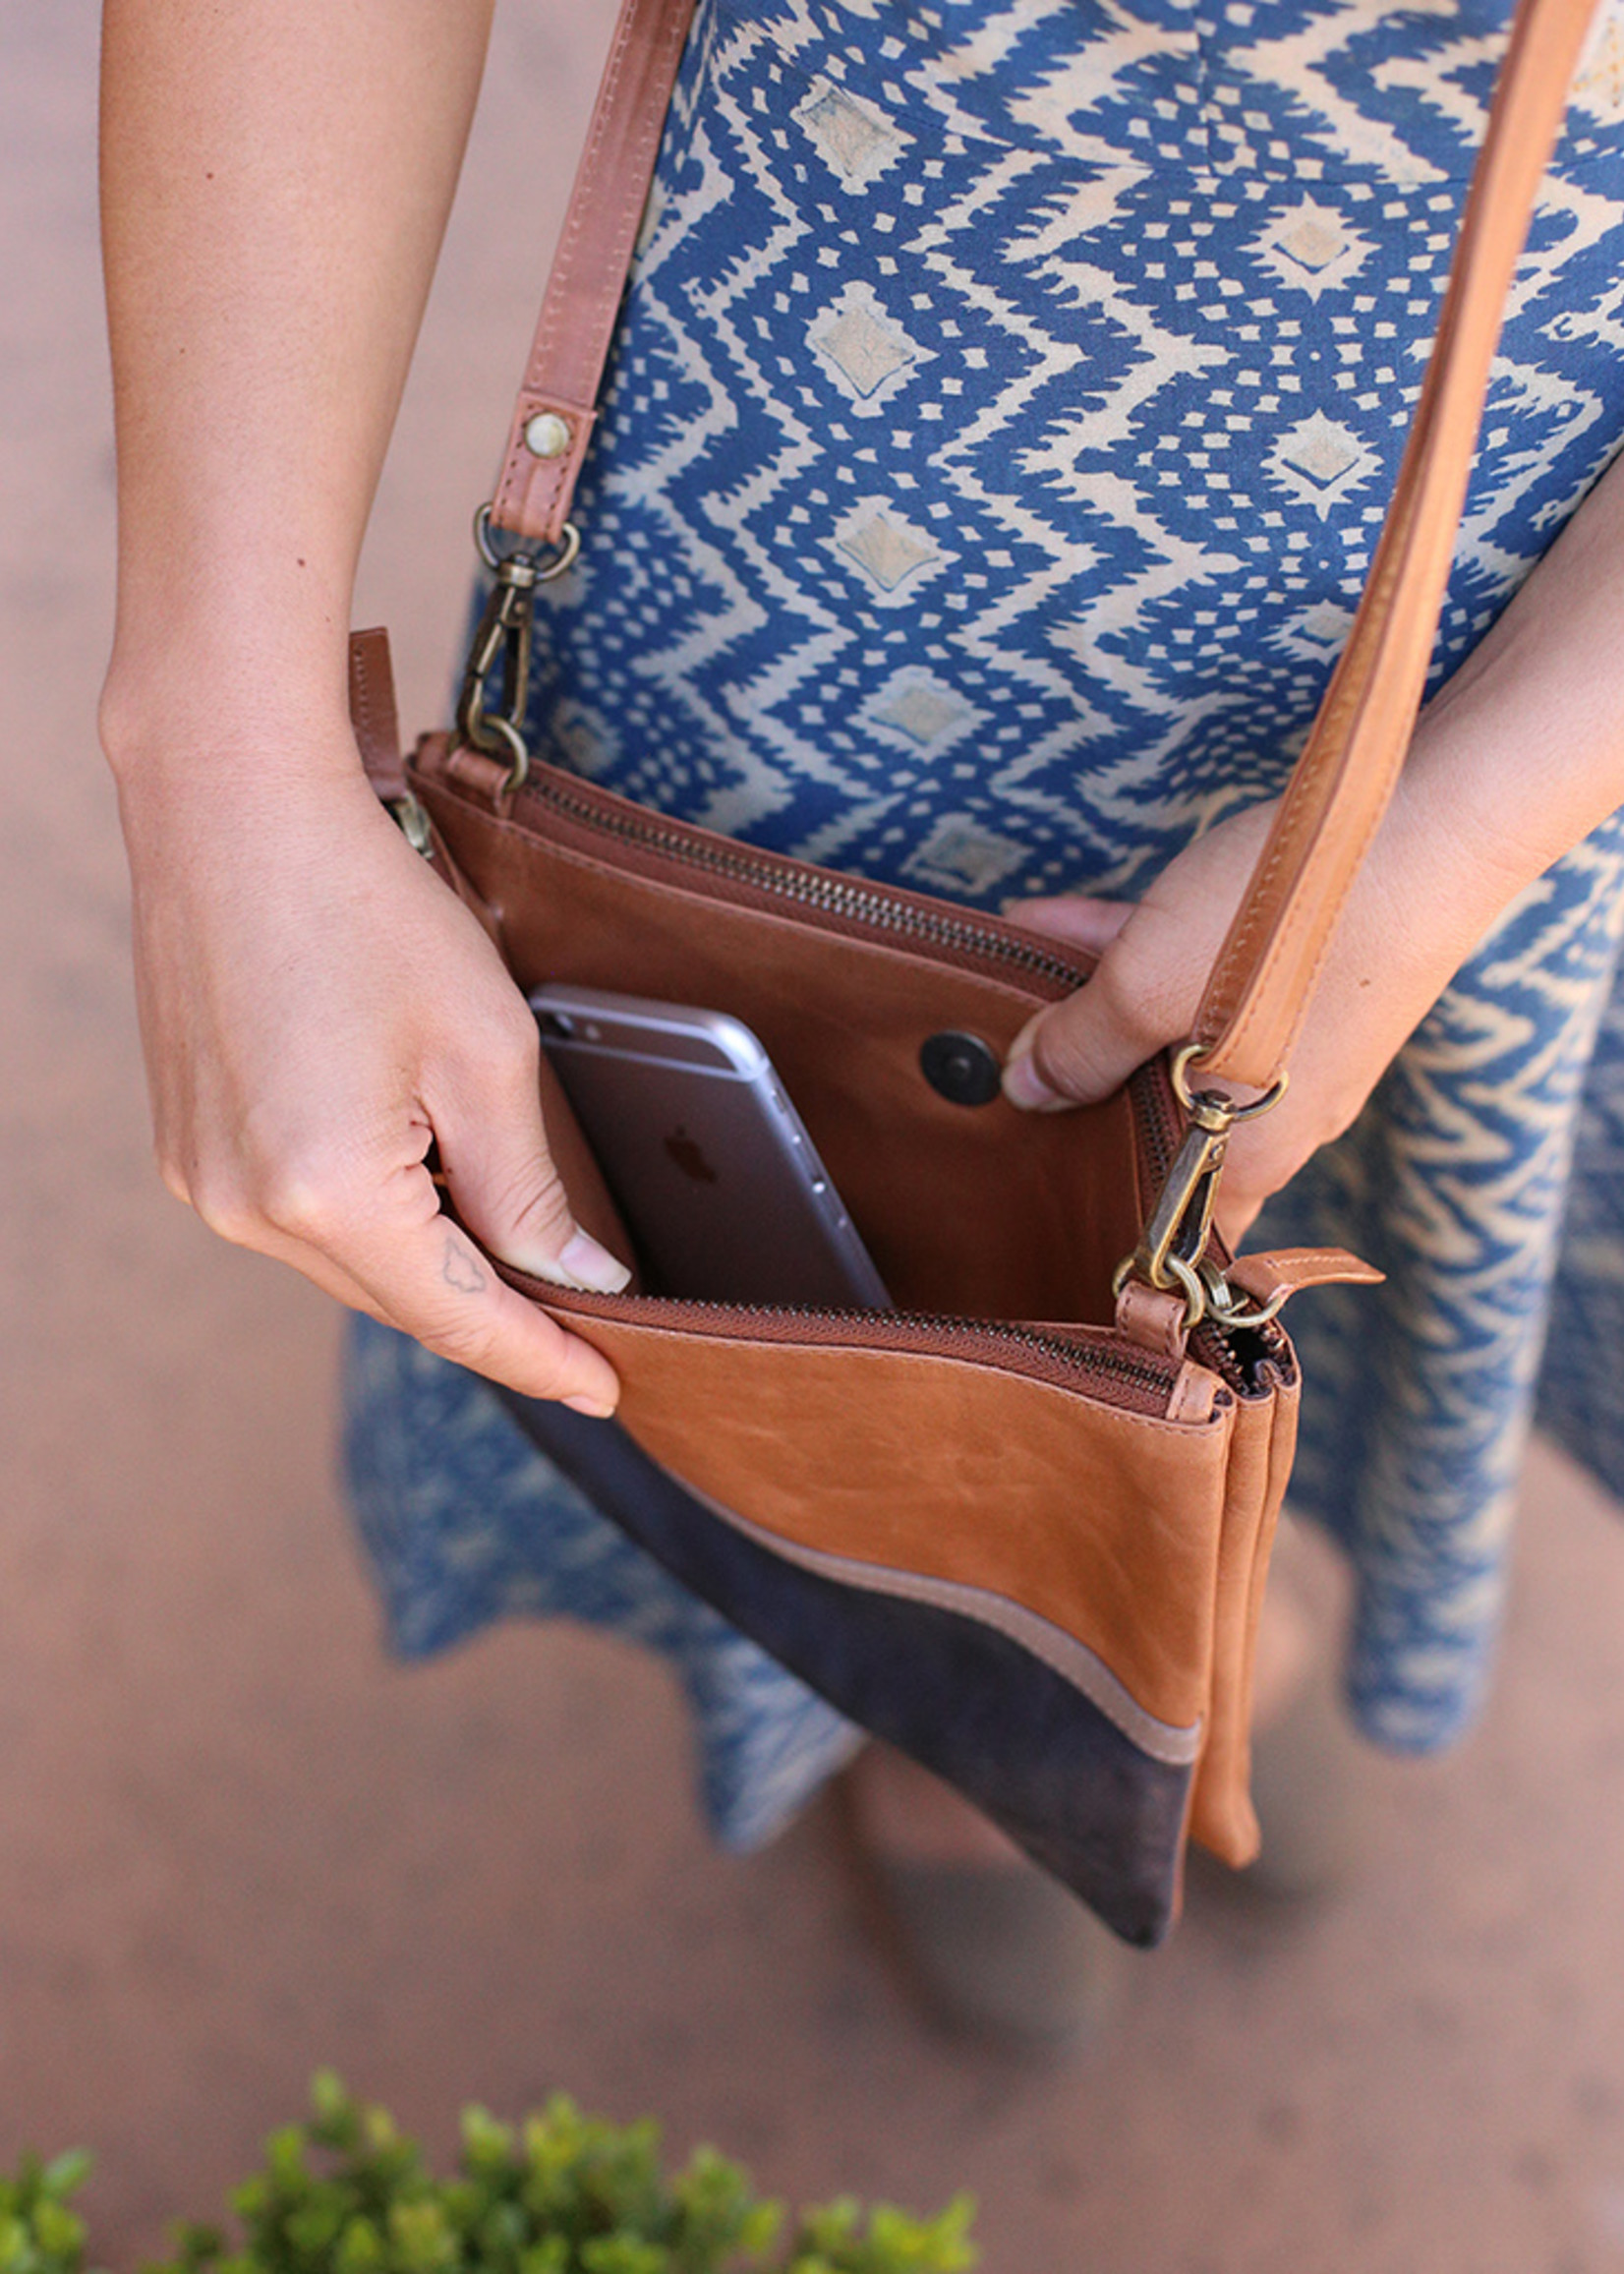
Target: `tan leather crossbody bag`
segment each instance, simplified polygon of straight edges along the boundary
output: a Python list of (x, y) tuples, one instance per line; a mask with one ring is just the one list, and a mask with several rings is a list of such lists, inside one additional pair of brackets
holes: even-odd
[[(763, 1039), (896, 1300), (894, 1313), (724, 1307), (654, 1295), (582, 1296), (506, 1274), (618, 1369), (623, 1429), (519, 1403), (526, 1426), (634, 1537), (845, 1711), (955, 1781), (1129, 1938), (1154, 1942), (1175, 1916), (1187, 1834), (1237, 1865), (1256, 1850), (1247, 1773), (1251, 1659), (1270, 1543), (1292, 1462), (1297, 1364), (1275, 1312), (1295, 1286), (1369, 1273), (1336, 1253), (1229, 1258), (1211, 1231), (1211, 1206), (1231, 1127), (1277, 1095), (1319, 965), (1401, 768), (1423, 688), (1504, 301), (1591, 12), (1591, 0), (1524, 0), (1515, 25), (1407, 452), (1357, 619), (1183, 1051), (1144, 1068), (1118, 1097), (1063, 1116), (1020, 1114), (996, 1095), (968, 1104), (930, 1079), (933, 1038), (971, 1035), (1001, 1057), (1034, 1009), (1087, 983), (1087, 961), (984, 914), (761, 852), (642, 809), (537, 759), (523, 740), (528, 643), (537, 594), (576, 554), (570, 506), (693, 0), (626, 0), (482, 541), (493, 580), (455, 726), (399, 759), (381, 635), (360, 635), (353, 658), (358, 734), (378, 792), (483, 916), (522, 987), (559, 979), (730, 1011)], [(550, 1085), (545, 1110), (580, 1216), (614, 1243), (614, 1223), (560, 1098)]]

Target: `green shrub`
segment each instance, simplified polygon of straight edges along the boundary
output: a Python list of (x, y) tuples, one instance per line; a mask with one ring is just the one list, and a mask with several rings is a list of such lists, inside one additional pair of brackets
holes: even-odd
[(89, 2158), (75, 2151), (46, 2164), (33, 2157), (26, 2158), (13, 2178), (0, 2177), (0, 2274), (78, 2274), (83, 2264), (86, 2234), (84, 2223), (68, 2204), (88, 2172)]
[[(235, 2244), (217, 2227), (181, 2228), (174, 2257), (146, 2274), (960, 2274), (978, 2261), (967, 2232), (972, 2206), (960, 2197), (934, 2221), (920, 2222), (886, 2204), (867, 2212), (844, 2198), (788, 2219), (781, 2204), (757, 2197), (740, 2168), (704, 2147), (674, 2176), (662, 2166), (658, 2128), (648, 2122), (620, 2128), (584, 2116), (561, 2095), (516, 2128), (474, 2108), (464, 2114), (458, 2175), (447, 2182), (432, 2176), (419, 2149), (381, 2109), (358, 2104), (330, 2074), (316, 2079), (311, 2121), (277, 2131), (266, 2143), (264, 2167), (230, 2199), (241, 2231)], [(65, 2202), (85, 2174), (86, 2159), (65, 2157), (49, 2167), (27, 2162), (14, 2183), (0, 2183), (0, 2274), (82, 2274), (85, 2229)]]

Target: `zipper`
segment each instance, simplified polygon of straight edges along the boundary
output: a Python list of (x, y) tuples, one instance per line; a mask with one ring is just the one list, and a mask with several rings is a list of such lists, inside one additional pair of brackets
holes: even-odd
[(711, 1338), (748, 1337), (757, 1341), (885, 1351), (911, 1351), (993, 1365), (1059, 1387), (1076, 1387), (1079, 1380), (1112, 1387), (1114, 1404), (1157, 1415), (1164, 1414), (1179, 1367), (1148, 1352), (1126, 1353), (1106, 1329), (1078, 1328), (1076, 1339), (1014, 1322), (972, 1319), (953, 1314), (820, 1306), (733, 1304), (716, 1300), (639, 1296), (608, 1296), (561, 1288), (498, 1264), (502, 1277), (528, 1296), (569, 1313), (637, 1325), (674, 1327)]
[(779, 856), (760, 855), (697, 829), (648, 816), (623, 801), (574, 786), (537, 766), (518, 794), (518, 803), (542, 803), (585, 829), (607, 836), (658, 859), (688, 867), (745, 890), (859, 929), (895, 935), (981, 964), (1016, 970), (1070, 991), (1087, 978), (1086, 968), (1030, 941), (977, 923), (971, 915), (963, 915)]

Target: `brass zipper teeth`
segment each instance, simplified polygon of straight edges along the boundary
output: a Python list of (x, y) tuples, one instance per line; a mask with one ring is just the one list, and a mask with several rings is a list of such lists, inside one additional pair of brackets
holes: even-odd
[[(1074, 1341), (1009, 1321), (977, 1319), (959, 1315), (838, 1306), (753, 1304), (681, 1297), (603, 1297), (571, 1292), (566, 1307), (588, 1314), (624, 1315), (627, 1303), (668, 1307), (689, 1320), (700, 1314), (721, 1322), (736, 1321), (742, 1329), (789, 1326), (802, 1320), (810, 1327), (855, 1328), (872, 1348), (907, 1349), (921, 1337), (955, 1337), (973, 1344), (1002, 1344), (1030, 1354), (1067, 1372), (1108, 1376), (1164, 1400), (1177, 1370), (1173, 1365), (1128, 1357), (1109, 1344)], [(526, 1281), (544, 1301), (558, 1301), (559, 1289), (542, 1282)], [(503, 1276), (526, 1278), (509, 1270)]]
[(1072, 987), (1081, 984), (1087, 973), (1072, 961), (978, 926), (968, 919), (941, 915), (900, 903), (875, 889), (762, 861), (619, 813), (609, 813), (555, 785), (533, 776), (519, 795), (546, 801), (584, 826), (641, 846), (666, 858), (720, 876), (795, 904), (1021, 969)]
[[(725, 1312), (761, 1308), (778, 1317), (801, 1317), (837, 1325), (865, 1325), (872, 1328), (879, 1322), (895, 1321), (905, 1331), (895, 1339), (906, 1341), (909, 1330), (958, 1334), (980, 1340), (1004, 1341), (1050, 1358), (1067, 1367), (1108, 1371), (1157, 1390), (1165, 1390), (1172, 1370), (1122, 1358), (1109, 1346), (1075, 1342), (1007, 1321), (977, 1319), (956, 1314), (889, 1312), (869, 1308), (791, 1305), (745, 1307), (708, 1300), (684, 1304), (687, 1309)], [(890, 1340), (882, 1326), (881, 1339)]]

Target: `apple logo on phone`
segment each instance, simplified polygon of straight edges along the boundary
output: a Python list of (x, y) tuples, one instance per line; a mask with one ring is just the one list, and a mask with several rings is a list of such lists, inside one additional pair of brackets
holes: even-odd
[(717, 1172), (706, 1158), (700, 1145), (681, 1125), (665, 1139), (665, 1149), (677, 1168), (693, 1182), (714, 1184), (719, 1181)]

